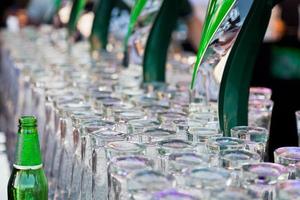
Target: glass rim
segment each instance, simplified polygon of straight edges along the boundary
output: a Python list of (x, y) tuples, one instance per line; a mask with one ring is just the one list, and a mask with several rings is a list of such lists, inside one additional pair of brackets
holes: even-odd
[[(241, 169), (242, 171), (242, 173), (250, 173), (254, 175), (255, 174), (257, 179), (259, 180), (259, 183), (273, 181), (272, 178), (272, 177), (278, 181), (280, 180), (284, 180), (282, 176), (285, 175), (285, 178), (288, 179), (289, 171), (290, 170), (286, 167), (280, 164), (268, 162), (263, 162), (261, 163), (254, 163), (244, 164)], [(255, 171), (255, 170), (260, 168), (260, 167), (268, 169), (269, 167), (269, 170), (267, 171), (265, 170), (261, 172), (259, 171)], [(262, 175), (263, 173), (267, 173), (266, 175)], [(253, 179), (254, 178), (251, 174), (251, 178)], [(275, 172), (272, 174), (270, 174), (270, 172)], [(276, 172), (274, 171), (275, 169), (276, 171)]]
[(235, 126), (231, 128), (230, 131), (230, 132), (235, 131), (243, 131), (247, 132), (252, 130), (264, 132), (268, 133), (268, 130), (266, 128), (255, 126)]
[[(126, 170), (131, 171), (131, 172), (143, 169), (152, 169), (154, 166), (154, 161), (151, 159), (143, 155), (130, 155), (126, 156), (116, 156), (111, 159), (110, 160), (108, 164), (108, 170), (111, 171), (117, 172), (118, 171), (122, 171), (121, 173), (123, 176)], [(136, 170), (132, 169), (132, 166), (130, 166), (126, 168), (126, 165), (124, 165), (123, 161), (130, 161), (130, 165), (131, 164), (134, 162), (135, 162), (140, 165), (135, 166), (138, 167)], [(145, 168), (141, 168), (142, 166), (143, 164)], [(127, 173), (126, 175), (128, 175)]]
[[(247, 143), (243, 140), (238, 138), (232, 137), (226, 137), (220, 136), (222, 137), (214, 137), (208, 138), (207, 143), (206, 141), (206, 146), (211, 147), (220, 147), (224, 146), (225, 147), (244, 147), (246, 144)], [(218, 141), (216, 140), (232, 140), (237, 143), (235, 144), (227, 144), (229, 145), (221, 143)]]
[[(117, 151), (124, 153), (132, 153), (141, 152), (145, 150), (145, 145), (137, 143), (130, 141), (111, 141), (105, 145), (105, 149), (108, 151), (119, 152)], [(131, 145), (129, 148), (124, 148), (124, 144)]]
[[(278, 148), (274, 151), (274, 155), (275, 159), (279, 157), (281, 157), (284, 158), (286, 160), (295, 161), (299, 161), (300, 163), (300, 147), (294, 146), (289, 146), (287, 147), (282, 147)], [(291, 156), (289, 156), (285, 155), (285, 153), (291, 152), (295, 152), (296, 150), (298, 157), (294, 158)], [(283, 157), (282, 156), (282, 153), (283, 155), (284, 153)]]
[(222, 160), (226, 160), (230, 161), (233, 159), (226, 157), (223, 156), (227, 156), (231, 154), (241, 153), (247, 156), (249, 156), (249, 159), (252, 160), (258, 160), (258, 162), (261, 158), (261, 157), (258, 153), (254, 152), (244, 149), (237, 149), (233, 150), (229, 149), (231, 150), (224, 150), (220, 151), (220, 155)]
[[(144, 170), (139, 170), (129, 174), (128, 176), (127, 183), (128, 181), (128, 186), (132, 186), (133, 187), (134, 184), (137, 180), (134, 179), (139, 178), (145, 176), (145, 177), (149, 175), (152, 176), (159, 177), (164, 179), (164, 181), (169, 182), (167, 183), (171, 185), (166, 185), (172, 187), (175, 183), (175, 177), (170, 174), (166, 174), (160, 171), (153, 169), (142, 169)], [(128, 187), (128, 190), (130, 191), (139, 190), (137, 189)], [(136, 184), (140, 185), (141, 183), (140, 181), (136, 183)]]

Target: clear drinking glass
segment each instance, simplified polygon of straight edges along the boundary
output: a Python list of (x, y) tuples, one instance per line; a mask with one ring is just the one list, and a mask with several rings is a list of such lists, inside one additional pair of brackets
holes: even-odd
[[(99, 125), (97, 121), (95, 122), (91, 122), (86, 124), (82, 126), (83, 133), (80, 139), (81, 141), (81, 165), (82, 169), (81, 180), (81, 190), (80, 188), (81, 195), (81, 199), (92, 199), (92, 192), (93, 188), (92, 184), (93, 176), (93, 163), (92, 158), (96, 155), (93, 150), (98, 147), (97, 143), (100, 142), (99, 147), (102, 151), (101, 152), (105, 155), (103, 148), (106, 142), (117, 140), (121, 140), (125, 138), (124, 134), (117, 132), (111, 130), (111, 125), (109, 124), (107, 128), (107, 124), (100, 121)], [(99, 139), (96, 138), (99, 137)]]
[(296, 165), (296, 179), (300, 179), (300, 163), (299, 161)]
[(277, 184), (276, 191), (276, 200), (300, 200), (300, 180), (285, 180), (287, 181), (283, 181)]
[[(153, 119), (134, 119), (136, 120), (132, 120), (128, 121), (127, 125), (127, 129), (129, 136), (130, 134), (131, 140), (139, 139), (138, 138), (138, 134), (142, 133), (144, 130), (157, 127), (159, 124), (159, 122), (157, 120)], [(136, 139), (133, 139), (134, 138)]]
[(256, 153), (252, 152), (242, 149), (237, 149), (235, 150), (224, 150), (220, 152), (220, 165), (225, 168), (227, 169), (234, 170), (238, 169), (239, 170), (241, 169), (242, 165), (247, 164), (255, 163), (259, 163), (260, 161), (260, 156)]
[(164, 111), (166, 112), (162, 112), (158, 114), (158, 120), (163, 124), (171, 124), (173, 121), (178, 120), (185, 118), (186, 118), (186, 114), (182, 112), (174, 111)]
[(233, 150), (225, 150), (221, 151), (219, 156), (220, 166), (231, 171), (232, 179), (231, 185), (234, 186), (240, 186), (240, 182), (241, 176), (240, 171), (242, 166), (245, 164), (259, 163), (261, 158), (259, 157), (261, 156), (256, 153), (252, 152), (242, 149), (237, 149)]
[(249, 94), (249, 98), (250, 100), (261, 99), (266, 99), (270, 100), (272, 95), (272, 90), (270, 88), (262, 87), (251, 87), (250, 90)]
[(128, 121), (132, 120), (136, 120), (145, 118), (145, 116), (144, 112), (140, 111), (135, 109), (136, 110), (133, 110), (123, 111), (119, 113), (115, 113), (115, 120), (117, 123), (117, 130), (123, 132), (128, 132), (127, 129), (127, 125)]
[(298, 136), (298, 146), (300, 146), (300, 111), (296, 111), (295, 113), (296, 117), (297, 130)]
[(141, 200), (150, 200), (152, 194), (161, 190), (166, 189), (172, 188), (175, 186), (175, 182), (174, 177), (170, 176), (171, 175), (166, 175), (158, 171), (152, 170), (143, 170), (135, 172), (129, 175), (127, 181), (127, 188), (130, 198), (128, 199)]
[(182, 185), (184, 184), (182, 180), (183, 177), (186, 170), (191, 169), (198, 167), (209, 167), (211, 162), (211, 158), (212, 157), (207, 154), (199, 154), (191, 152), (181, 152), (177, 153), (173, 153), (169, 155), (166, 161), (166, 172), (171, 173), (176, 179), (176, 181), (178, 185)]
[(148, 158), (147, 158), (143, 156), (135, 156), (131, 155), (129, 156), (115, 157), (111, 159), (108, 165), (108, 188), (109, 192), (108, 195), (108, 199), (112, 199), (116, 200), (127, 199), (129, 198), (127, 191), (127, 177), (132, 173), (136, 171), (141, 170), (152, 169), (154, 166), (154, 162)]
[(247, 126), (236, 126), (231, 129), (231, 136), (234, 137), (241, 139), (246, 140), (247, 148), (251, 151), (258, 153), (263, 161), (265, 154), (266, 145), (269, 135), (268, 130), (264, 128)]
[(295, 166), (297, 162), (300, 162), (300, 147), (283, 147), (276, 149), (274, 152), (274, 159), (275, 163), (281, 164), (289, 168), (290, 174), (290, 179), (295, 179)]
[(109, 142), (105, 147), (106, 153), (106, 157), (108, 161), (115, 157), (129, 155), (144, 155), (145, 153), (145, 145), (136, 143), (129, 141), (115, 141), (113, 142)]
[(158, 127), (152, 127), (154, 128), (149, 128), (144, 130), (139, 136), (139, 141), (142, 143), (152, 143), (160, 141), (167, 139), (171, 139), (178, 138), (178, 134), (175, 131), (164, 128)]
[(162, 113), (168, 111), (169, 107), (169, 103), (165, 102), (153, 101), (154, 102), (150, 102), (144, 105), (142, 105), (143, 110), (146, 112), (148, 118), (157, 118), (158, 113)]
[(86, 156), (86, 152), (85, 148), (86, 140), (87, 135), (94, 131), (98, 130), (102, 130), (108, 126), (109, 127), (113, 125), (113, 123), (99, 120), (99, 116), (95, 116), (93, 113), (88, 112), (84, 113), (74, 113), (72, 116), (72, 120), (74, 128), (73, 131), (73, 146), (74, 152), (72, 166), (72, 172), (71, 185), (69, 193), (69, 199), (79, 199), (80, 195), (80, 190), (84, 163)]
[(256, 99), (255, 100), (251, 100), (249, 101), (248, 112), (248, 122), (249, 126), (253, 126), (266, 128), (268, 130), (270, 129), (271, 117), (273, 108), (273, 104), (274, 104), (272, 100), (264, 99), (260, 100)]
[(183, 153), (194, 152), (196, 151), (195, 146), (191, 143), (187, 141), (176, 139), (170, 139), (166, 140), (163, 140), (157, 143), (157, 153), (158, 157), (160, 160), (158, 165), (161, 170), (165, 171), (166, 169), (166, 163), (169, 155), (173, 153)]
[(192, 143), (197, 145), (197, 151), (201, 153), (208, 153), (206, 146), (206, 144), (209, 139), (216, 138), (220, 138), (222, 137), (222, 133), (217, 129), (213, 128), (199, 127), (189, 127), (188, 131), (186, 132), (187, 138), (187, 140), (192, 142)]
[[(92, 181), (92, 189), (91, 193), (92, 195), (91, 199), (97, 199), (109, 196), (108, 195), (108, 190), (107, 167), (107, 162), (109, 161), (106, 156), (106, 150), (105, 146), (111, 142), (122, 141), (126, 140), (126, 134), (118, 132), (111, 130), (102, 130), (93, 132), (90, 138), (91, 142), (92, 156), (90, 161), (88, 157), (88, 164), (87, 169), (88, 171), (92, 170), (92, 179), (87, 181)], [(113, 154), (114, 150), (118, 153), (123, 150), (125, 150), (123, 155), (126, 155), (126, 151), (127, 149), (129, 154), (136, 151), (140, 152), (140, 148), (134, 144), (130, 144), (126, 143), (128, 145), (123, 145), (117, 142), (114, 147), (112, 144), (111, 147), (120, 148), (124, 148), (121, 150), (111, 148)], [(87, 182), (87, 186), (91, 183)], [(84, 187), (82, 192), (85, 192)]]
[(246, 145), (245, 141), (237, 138), (229, 137), (214, 137), (216, 138), (211, 138), (207, 140), (206, 145), (208, 152), (215, 154), (219, 154), (221, 152), (225, 150), (238, 150), (245, 149)]
[(61, 115), (60, 121), (61, 119), (61, 126), (60, 124), (61, 129), (62, 151), (60, 157), (58, 180), (57, 188), (56, 189), (55, 194), (55, 198), (58, 199), (64, 199), (68, 198), (69, 193), (71, 185), (72, 175), (72, 168), (73, 156), (75, 152), (75, 150), (72, 145), (73, 135), (73, 130), (72, 115), (74, 112), (83, 111), (89, 111), (91, 107), (87, 104), (81, 102), (79, 103), (70, 103), (66, 104), (60, 111)]
[[(209, 167), (200, 167), (188, 170), (187, 170), (183, 177), (183, 187), (198, 189), (199, 190), (208, 191), (207, 195), (209, 195), (209, 193), (214, 194), (223, 190), (229, 185), (231, 176), (229, 171), (226, 170), (221, 168)], [(206, 199), (209, 199), (209, 196), (206, 196)]]
[(266, 200), (270, 200), (274, 199), (275, 195), (275, 188), (277, 183), (281, 181), (287, 180), (289, 175), (289, 172), (287, 168), (279, 164), (269, 163), (258, 163), (256, 164), (247, 164), (242, 166), (241, 178), (242, 186), (243, 187), (249, 190), (254, 193), (258, 197), (261, 199)]

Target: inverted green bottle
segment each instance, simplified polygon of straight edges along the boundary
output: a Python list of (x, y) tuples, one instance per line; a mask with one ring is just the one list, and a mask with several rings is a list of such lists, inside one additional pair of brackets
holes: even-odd
[(74, 34), (75, 30), (76, 30), (76, 26), (79, 19), (81, 13), (84, 8), (85, 4), (86, 4), (86, 0), (74, 0), (73, 3), (70, 15), (68, 24), (68, 28), (69, 36), (73, 34)]
[(37, 128), (37, 121), (35, 117), (31, 116), (24, 116), (20, 118), (19, 123), (18, 137), (16, 149), (16, 158), (15, 163), (13, 167), (12, 173), (9, 180), (7, 189), (8, 195), (9, 200), (48, 200), (48, 186), (47, 179), (44, 172), (43, 168)]

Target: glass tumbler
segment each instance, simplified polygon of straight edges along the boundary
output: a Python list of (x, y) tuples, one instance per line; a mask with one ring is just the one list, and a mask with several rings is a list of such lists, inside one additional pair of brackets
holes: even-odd
[(246, 145), (245, 141), (238, 138), (228, 137), (215, 137), (207, 140), (206, 145), (207, 151), (213, 154), (218, 154), (222, 151), (227, 150), (238, 150), (245, 149)]
[(206, 144), (209, 139), (214, 138), (220, 138), (222, 137), (222, 133), (217, 129), (213, 128), (199, 127), (189, 127), (188, 131), (186, 132), (187, 138), (187, 140), (192, 142), (192, 143), (197, 145), (197, 151), (200, 153), (205, 153), (209, 152), (207, 150)]
[(166, 163), (169, 155), (173, 153), (183, 153), (194, 152), (196, 151), (195, 146), (191, 143), (190, 142), (178, 139), (166, 139), (168, 140), (164, 140), (157, 143), (157, 153), (159, 160), (159, 162), (157, 166), (163, 171), (167, 170), (166, 169)]
[(207, 154), (199, 154), (191, 152), (181, 152), (177, 153), (173, 153), (169, 155), (166, 161), (166, 171), (174, 176), (178, 185), (182, 185), (184, 184), (182, 180), (183, 177), (186, 170), (191, 169), (198, 167), (209, 167), (211, 162), (211, 158), (212, 157)]
[(287, 181), (283, 181), (277, 184), (276, 191), (276, 200), (300, 200), (300, 180), (285, 180)]
[(127, 126), (127, 128), (128, 134), (134, 137), (136, 135), (143, 132), (143, 130), (153, 128), (158, 126), (159, 124), (159, 122), (157, 120), (153, 119), (136, 119), (128, 121)]
[(108, 199), (116, 200), (127, 199), (128, 199), (127, 187), (126, 182), (127, 184), (127, 178), (129, 174), (139, 170), (153, 169), (154, 163), (151, 159), (143, 156), (137, 156), (131, 155), (129, 156), (115, 157), (111, 159), (108, 165), (108, 188), (109, 192), (108, 195)]
[(145, 145), (136, 143), (129, 141), (116, 141), (112, 142), (109, 142), (105, 147), (106, 153), (106, 157), (108, 161), (114, 158), (115, 157), (129, 155), (144, 155), (145, 153)]
[(117, 123), (116, 127), (118, 131), (123, 132), (127, 132), (127, 127), (128, 121), (132, 120), (136, 120), (145, 118), (145, 113), (141, 111), (134, 109), (136, 110), (123, 111), (119, 113), (115, 113), (115, 120)]
[(179, 137), (177, 133), (173, 130), (168, 129), (159, 127), (151, 127), (153, 128), (148, 128), (143, 131), (143, 133), (139, 134), (139, 142), (142, 143), (148, 144), (153, 143), (167, 139), (179, 139)]
[[(81, 199), (92, 199), (92, 195), (93, 185), (92, 186), (93, 177), (92, 158), (95, 154), (93, 152), (96, 147), (97, 149), (96, 142), (100, 142), (99, 146), (103, 148), (107, 139), (109, 141), (119, 140), (123, 140), (125, 137), (125, 135), (114, 131), (111, 131), (111, 127), (102, 126), (104, 125), (100, 121), (100, 125), (96, 122), (92, 121), (82, 125), (81, 130), (82, 134), (80, 138), (80, 144), (81, 160), (78, 164), (77, 169), (81, 172), (80, 176), (81, 176), (79, 184), (80, 184), (80, 193)], [(97, 135), (100, 135), (98, 141), (97, 139)], [(110, 140), (109, 139), (110, 134), (111, 135)], [(71, 191), (74, 193), (75, 191)]]
[(184, 185), (181, 187), (188, 188), (192, 188), (196, 190), (201, 190), (205, 195), (205, 199), (209, 199), (208, 195), (217, 193), (218, 192), (222, 191), (229, 185), (231, 176), (230, 177), (230, 172), (226, 170), (221, 168), (209, 167), (200, 167), (188, 170), (187, 170), (183, 177), (183, 181)]
[(255, 99), (256, 100), (251, 100), (249, 101), (248, 112), (248, 122), (249, 126), (253, 126), (266, 128), (268, 131), (270, 128), (272, 111), (273, 109), (273, 104), (274, 104), (272, 100), (265, 99), (261, 100)]
[(261, 199), (266, 200), (270, 200), (274, 199), (275, 195), (275, 188), (277, 183), (288, 179), (289, 172), (287, 168), (279, 164), (271, 163), (258, 163), (256, 164), (247, 164), (242, 166), (241, 175), (243, 176), (241, 177), (242, 187), (243, 187), (247, 189), (253, 193), (258, 197)]
[(300, 162), (300, 147), (283, 147), (276, 149), (274, 152), (274, 159), (275, 163), (281, 164), (289, 168), (290, 174), (290, 179), (295, 179), (295, 176), (296, 170), (295, 166), (297, 162)]
[(177, 111), (164, 111), (166, 112), (162, 112), (158, 113), (158, 120), (163, 124), (171, 124), (173, 121), (182, 119), (186, 118), (186, 113)]
[(128, 179), (127, 180), (127, 188), (130, 199), (137, 200), (150, 200), (153, 193), (160, 191), (160, 190), (172, 188), (175, 186), (175, 182), (174, 178), (170, 175), (166, 175), (161, 172), (153, 170), (140, 170), (129, 175)]
[(72, 176), (72, 170), (73, 160), (73, 156), (75, 153), (75, 149), (74, 149), (72, 144), (73, 138), (73, 129), (74, 129), (71, 116), (74, 112), (83, 111), (88, 111), (90, 108), (90, 106), (86, 104), (82, 103), (76, 104), (78, 103), (69, 103), (65, 105), (64, 110), (61, 114), (61, 126), (60, 124), (61, 129), (62, 141), (64, 142), (60, 145), (62, 145), (62, 149), (59, 167), (58, 186), (57, 184), (56, 193), (56, 199), (65, 199), (67, 198), (70, 191)]
[(260, 161), (260, 157), (257, 153), (251, 152), (247, 150), (241, 149), (238, 149), (234, 150), (225, 150), (221, 151), (219, 156), (220, 166), (231, 171), (232, 178), (232, 182), (231, 185), (236, 186), (240, 186), (240, 180), (241, 176), (240, 172), (241, 168), (244, 164), (248, 164), (259, 163)]
[(231, 136), (234, 137), (241, 139), (246, 140), (246, 145), (248, 150), (258, 153), (263, 161), (265, 154), (266, 145), (269, 135), (268, 130), (264, 128), (247, 126), (236, 126), (231, 129)]
[[(106, 154), (110, 155), (106, 150), (106, 146), (111, 142), (122, 141), (126, 140), (127, 135), (123, 133), (118, 132), (111, 130), (102, 130), (91, 133), (91, 142), (92, 156), (90, 161), (87, 157), (88, 163), (88, 168), (92, 170), (92, 192), (91, 190), (92, 198), (90, 199), (100, 199), (104, 197), (107, 198), (108, 194), (107, 166), (108, 158), (107, 160)], [(140, 151), (139, 147), (133, 144), (132, 145), (128, 144), (128, 145), (124, 144), (116, 143), (110, 145), (112, 149), (112, 154), (115, 150), (117, 154), (119, 152), (117, 148), (124, 148), (120, 151), (124, 150), (123, 156), (126, 152), (126, 150), (131, 153), (131, 152)], [(82, 190), (85, 192), (87, 191)], [(113, 149), (115, 147), (116, 149)]]
[(300, 179), (300, 163), (299, 161), (296, 165), (296, 179)]
[[(85, 149), (86, 143), (86, 137), (92, 132), (98, 130), (102, 130), (109, 127), (113, 125), (109, 122), (99, 120), (99, 116), (91, 115), (87, 113), (82, 115), (78, 113), (71, 116), (74, 124), (73, 135), (73, 144), (74, 152), (72, 166), (72, 171), (71, 188), (69, 194), (69, 198), (75, 200), (80, 197), (80, 191), (82, 180), (81, 181), (83, 170), (85, 163), (86, 157), (92, 157), (87, 155), (91, 155), (90, 151)], [(86, 175), (85, 173), (85, 177), (87, 177)]]
[(296, 117), (297, 130), (298, 136), (298, 146), (300, 146), (300, 111), (296, 111), (295, 113)]
[(251, 87), (250, 90), (249, 94), (249, 98), (250, 100), (259, 99), (269, 99), (270, 101), (272, 94), (272, 90), (270, 88), (262, 87)]

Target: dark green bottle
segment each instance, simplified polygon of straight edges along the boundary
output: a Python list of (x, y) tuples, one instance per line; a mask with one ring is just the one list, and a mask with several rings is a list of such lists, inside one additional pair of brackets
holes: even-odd
[(37, 128), (37, 121), (35, 117), (31, 116), (22, 116), (19, 121), (18, 139), (16, 149), (16, 160), (9, 180), (7, 189), (8, 195), (8, 200), (48, 200), (48, 188), (47, 179), (44, 172), (43, 168)]

